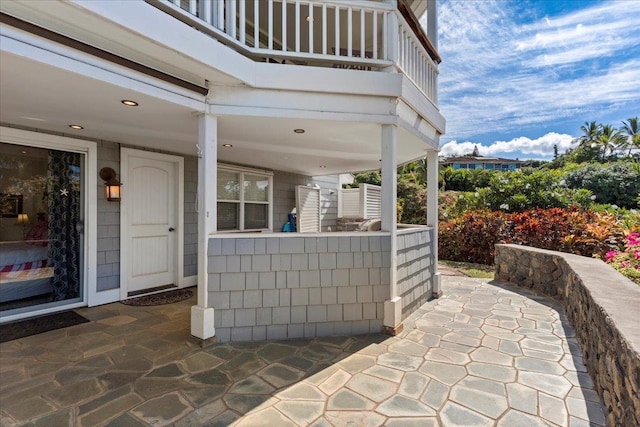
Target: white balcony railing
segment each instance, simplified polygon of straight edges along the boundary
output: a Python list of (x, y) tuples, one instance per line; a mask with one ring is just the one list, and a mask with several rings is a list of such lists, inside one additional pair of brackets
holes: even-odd
[(416, 35), (410, 28), (403, 17), (399, 17), (400, 24), (399, 26), (398, 49), (397, 55), (394, 62), (424, 93), (436, 106), (437, 104), (437, 83), (438, 69), (435, 63)]
[(204, 32), (251, 58), (262, 61), (376, 71), (399, 70), (415, 83), (433, 103), (437, 105), (437, 65), (403, 15), (390, 4), (376, 1), (348, 0), (344, 1), (336, 0), (145, 0), (149, 3)]

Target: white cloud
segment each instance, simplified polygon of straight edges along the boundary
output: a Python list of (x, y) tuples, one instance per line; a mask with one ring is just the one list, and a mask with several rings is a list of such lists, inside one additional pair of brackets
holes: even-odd
[[(443, 139), (467, 140), (483, 134), (508, 132), (512, 134), (520, 129), (529, 134), (539, 125), (562, 120), (571, 120), (581, 123), (588, 120), (598, 120), (614, 111), (632, 111), (631, 117), (640, 111), (640, 1), (608, 2), (557, 17), (540, 17), (525, 25), (519, 24), (523, 10), (516, 10), (513, 3), (501, 1), (466, 1), (442, 0), (439, 11), (439, 51), (443, 59), (440, 69), (439, 84), (440, 109), (447, 120), (447, 133)], [(535, 13), (532, 7), (526, 13)]]
[(618, 17), (610, 13), (605, 13), (596, 17), (588, 24), (580, 24), (563, 26), (551, 25), (541, 31), (537, 31), (523, 40), (517, 42), (517, 50), (535, 56), (530, 66), (535, 67), (578, 63), (588, 60), (596, 60), (604, 57), (608, 57), (637, 45), (637, 41), (632, 37), (626, 36), (637, 32), (633, 25), (640, 25), (640, 21), (631, 19), (617, 20)]
[(573, 136), (566, 134), (560, 134), (551, 132), (535, 139), (524, 137), (515, 138), (509, 141), (496, 141), (489, 145), (469, 141), (459, 142), (454, 140), (446, 143), (441, 146), (440, 155), (444, 156), (469, 154), (477, 147), (480, 154), (484, 156), (493, 156), (500, 157), (514, 153), (524, 155), (528, 158), (551, 158), (553, 155), (553, 146), (557, 145), (559, 153), (563, 153), (572, 146)]

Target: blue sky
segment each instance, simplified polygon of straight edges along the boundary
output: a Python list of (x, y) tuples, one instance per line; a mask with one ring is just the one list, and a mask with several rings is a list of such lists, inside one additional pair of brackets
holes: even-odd
[(585, 0), (504, 0), (492, 1), (470, 0), (439, 0), (439, 52), (443, 60), (439, 70), (439, 103), (441, 111), (447, 120), (447, 132), (441, 139), (441, 155), (469, 153), (476, 144), (482, 155), (526, 159), (552, 159), (554, 143), (562, 153), (571, 146), (571, 140), (580, 135), (580, 126), (589, 120), (621, 127), (621, 121), (640, 114), (640, 0), (601, 1)]

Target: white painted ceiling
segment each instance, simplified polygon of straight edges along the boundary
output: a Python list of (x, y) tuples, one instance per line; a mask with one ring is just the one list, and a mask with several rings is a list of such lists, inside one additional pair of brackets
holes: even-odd
[[(195, 155), (198, 136), (198, 119), (192, 110), (150, 96), (2, 51), (0, 58), (0, 123), (64, 134), (82, 138), (110, 141), (130, 146), (147, 147), (180, 154)], [(280, 170), (313, 176), (376, 169), (380, 167), (380, 126), (372, 123), (289, 119), (236, 116), (223, 116), (218, 118), (219, 134), (219, 161), (248, 165), (265, 169)], [(398, 133), (398, 164), (424, 155), (423, 142), (401, 128)], [(123, 106), (120, 101), (124, 99), (133, 99), (141, 104), (135, 108)], [(76, 131), (69, 128), (70, 123), (82, 125), (85, 129)], [(293, 133), (296, 128), (306, 129), (304, 134)], [(232, 148), (224, 148), (221, 144), (233, 144)]]

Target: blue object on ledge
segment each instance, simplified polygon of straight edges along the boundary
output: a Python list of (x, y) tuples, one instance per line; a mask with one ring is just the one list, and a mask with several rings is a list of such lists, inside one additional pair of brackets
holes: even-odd
[(282, 231), (285, 232), (296, 232), (296, 225), (295, 216), (293, 213), (289, 213), (288, 216), (288, 222), (283, 225)]

